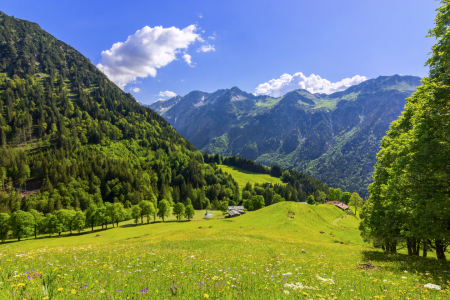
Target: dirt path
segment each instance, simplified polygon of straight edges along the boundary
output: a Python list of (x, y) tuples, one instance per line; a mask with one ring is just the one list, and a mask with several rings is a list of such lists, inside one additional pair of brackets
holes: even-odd
[(344, 219), (348, 217), (348, 215), (340, 218), (338, 218), (333, 221), (333, 225), (338, 227), (345, 228), (340, 226), (339, 227), (338, 222), (342, 219)]

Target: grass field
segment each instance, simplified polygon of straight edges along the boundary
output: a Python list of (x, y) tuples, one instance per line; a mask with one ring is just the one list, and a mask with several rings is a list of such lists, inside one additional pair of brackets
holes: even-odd
[[(402, 254), (390, 255), (375, 250), (362, 242), (357, 228), (359, 220), (330, 205), (312, 206), (289, 202), (283, 202), (231, 219), (220, 218), (185, 222), (169, 222), (111, 229), (71, 237), (31, 239), (20, 242), (8, 243), (0, 246), (1, 273), (0, 299), (207, 299), (435, 299), (448, 299), (449, 264), (432, 258), (423, 259)], [(442, 286), (441, 291), (423, 288), (428, 282)], [(370, 262), (375, 265), (375, 269), (360, 268), (357, 264)]]
[(236, 167), (223, 165), (218, 165), (225, 173), (231, 174), (233, 178), (237, 181), (241, 189), (244, 187), (247, 182), (249, 182), (253, 185), (256, 183), (263, 183), (270, 182), (273, 184), (284, 184), (280, 178), (272, 176), (268, 174), (264, 174), (256, 173), (244, 170)]

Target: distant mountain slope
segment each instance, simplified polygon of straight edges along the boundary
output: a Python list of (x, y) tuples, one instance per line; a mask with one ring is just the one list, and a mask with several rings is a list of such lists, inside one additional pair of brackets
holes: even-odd
[(153, 110), (160, 114), (162, 114), (176, 104), (181, 100), (181, 97), (180, 96), (176, 96), (169, 99), (163, 100), (159, 100), (155, 102), (150, 105), (146, 105), (149, 107)]
[(185, 137), (197, 147), (209, 153), (219, 153), (223, 155), (239, 155), (267, 165), (278, 164), (285, 168), (294, 168), (308, 173), (332, 186), (366, 195), (366, 189), (371, 180), (375, 158), (381, 140), (392, 121), (396, 119), (403, 109), (406, 98), (410, 96), (421, 83), (419, 77), (394, 75), (395, 76), (381, 76), (351, 87), (346, 90), (329, 95), (323, 94), (312, 94), (305, 90), (295, 90), (277, 99), (266, 96), (256, 96), (244, 92), (235, 87), (228, 90), (220, 90), (212, 94), (196, 91), (178, 99), (176, 104), (164, 112), (163, 116)]

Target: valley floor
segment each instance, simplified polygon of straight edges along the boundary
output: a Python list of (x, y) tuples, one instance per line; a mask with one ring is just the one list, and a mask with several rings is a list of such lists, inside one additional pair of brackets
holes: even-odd
[[(390, 255), (374, 249), (363, 242), (359, 235), (357, 219), (330, 205), (307, 205), (289, 202), (283, 202), (231, 219), (216, 218), (208, 221), (170, 222), (121, 227), (66, 237), (32, 239), (0, 245), (1, 274), (0, 299), (204, 299), (433, 299), (448, 299), (447, 283), (450, 278), (450, 268), (448, 262), (439, 262), (434, 258), (415, 258), (402, 254)], [(442, 287), (441, 291), (423, 288), (428, 282)], [(362, 267), (366, 262), (377, 266), (373, 269)]]

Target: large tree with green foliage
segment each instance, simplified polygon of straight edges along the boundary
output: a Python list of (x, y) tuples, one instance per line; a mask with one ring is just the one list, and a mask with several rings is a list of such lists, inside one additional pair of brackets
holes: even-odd
[(185, 207), (183, 203), (179, 202), (180, 203), (175, 204), (173, 208), (173, 215), (175, 215), (178, 221), (180, 221), (182, 216), (184, 215), (185, 211)]
[(34, 221), (33, 214), (29, 213), (20, 210), (14, 213), (13, 213), (9, 219), (10, 228), (11, 228), (14, 237), (17, 237), (19, 242), (22, 237), (26, 237), (32, 235), (33, 233), (34, 225), (33, 227)]
[(79, 233), (84, 229), (85, 225), (86, 218), (85, 214), (81, 211), (76, 211), (76, 212), (71, 221), (71, 229), (78, 231)]
[(165, 217), (167, 217), (169, 216), (171, 207), (170, 206), (168, 201), (164, 199), (158, 203), (158, 214), (157, 212), (158, 217), (160, 217), (163, 221), (164, 222)]
[(147, 218), (147, 223), (149, 223), (150, 219), (150, 217), (153, 213), (155, 208), (154, 207), (152, 202), (150, 201), (144, 200), (140, 202), (139, 205), (141, 209), (141, 223), (143, 223), (143, 217), (146, 216)]
[(37, 234), (38, 228), (43, 217), (43, 214), (34, 209), (31, 209), (30, 212), (32, 214), (34, 221), (33, 223), (34, 227), (34, 233), (35, 239), (37, 238)]
[(141, 216), (141, 209), (139, 205), (133, 205), (131, 209), (131, 215), (134, 220), (135, 224), (137, 224), (139, 219)]
[(4, 242), (8, 234), (9, 228), (10, 230), (10, 225), (8, 221), (10, 217), (7, 213), (0, 213), (0, 238), (2, 242)]
[(418, 243), (429, 244), (436, 249), (437, 259), (446, 259), (445, 251), (450, 242), (450, 137), (450, 74), (449, 70), (450, 58), (450, 33), (448, 29), (450, 22), (450, 0), (443, 0), (437, 14), (434, 28), (429, 31), (429, 37), (436, 38), (437, 42), (433, 47), (432, 55), (426, 63), (430, 68), (429, 76), (422, 80), (423, 84), (407, 101), (404, 112), (397, 121), (393, 122), (387, 135), (383, 140), (381, 149), (377, 156), (378, 161), (375, 167), (374, 182), (369, 188), (370, 196), (362, 211), (364, 218), (360, 227), (364, 238), (379, 241), (388, 251), (395, 251), (397, 242), (405, 240), (409, 254), (418, 254)]

